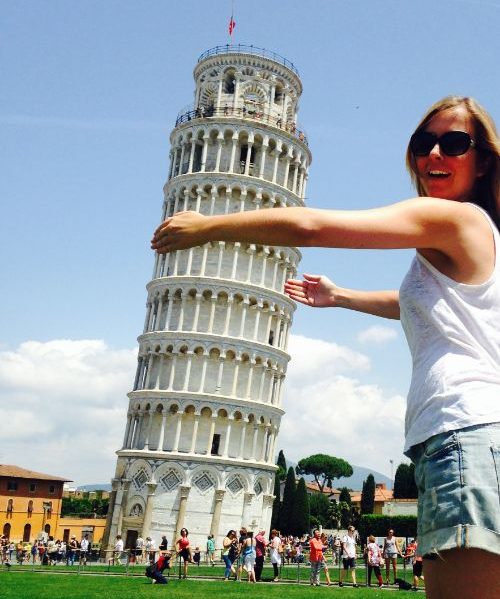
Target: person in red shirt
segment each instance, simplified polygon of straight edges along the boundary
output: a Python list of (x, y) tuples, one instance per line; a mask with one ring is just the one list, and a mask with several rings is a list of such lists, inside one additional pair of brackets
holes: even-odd
[(310, 553), (310, 565), (311, 569), (310, 576), (310, 584), (318, 586), (320, 585), (320, 572), (322, 567), (324, 546), (321, 537), (319, 529), (314, 529), (313, 536), (309, 541)]

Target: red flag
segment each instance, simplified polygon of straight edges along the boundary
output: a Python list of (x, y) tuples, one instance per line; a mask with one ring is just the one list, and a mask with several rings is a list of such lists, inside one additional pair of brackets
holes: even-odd
[(234, 20), (232, 14), (231, 16), (228, 29), (229, 31), (229, 35), (232, 36), (232, 34), (236, 25), (236, 23)]

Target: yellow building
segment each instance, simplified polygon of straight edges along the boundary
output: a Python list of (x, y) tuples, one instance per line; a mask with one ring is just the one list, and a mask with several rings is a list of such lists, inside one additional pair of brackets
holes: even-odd
[(2, 533), (11, 540), (28, 542), (37, 538), (40, 533), (44, 533), (55, 535), (59, 524), (63, 491), (63, 486), (68, 479), (32, 471), (17, 466), (0, 464), (0, 512), (2, 520), (1, 527)]

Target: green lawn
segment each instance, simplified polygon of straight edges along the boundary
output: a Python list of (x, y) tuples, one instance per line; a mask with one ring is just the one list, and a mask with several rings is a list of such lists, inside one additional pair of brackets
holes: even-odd
[[(260, 583), (252, 586), (251, 591), (247, 582), (237, 583), (232, 581), (191, 579), (181, 580), (172, 576), (168, 585), (152, 585), (150, 580), (142, 576), (129, 576), (94, 574), (66, 574), (62, 568), (61, 573), (0, 570), (0, 596), (4, 599), (52, 599), (66, 596), (72, 599), (126, 599), (130, 597), (136, 599), (149, 598), (160, 595), (166, 596), (170, 599), (190, 599), (194, 595), (203, 596), (204, 599), (218, 598), (224, 592), (224, 599), (230, 599), (251, 593), (252, 599), (269, 599), (281, 597), (286, 594), (287, 599), (293, 599), (306, 596), (322, 599), (332, 595), (349, 599), (374, 599), (387, 598), (388, 589), (362, 588), (355, 589), (347, 587), (311, 587), (306, 583), (301, 584), (281, 583)], [(424, 597), (423, 593), (410, 592), (398, 592), (397, 597)]]

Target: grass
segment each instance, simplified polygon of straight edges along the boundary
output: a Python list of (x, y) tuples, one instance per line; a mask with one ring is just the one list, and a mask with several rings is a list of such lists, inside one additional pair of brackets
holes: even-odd
[[(223, 592), (225, 599), (238, 598), (251, 593), (251, 599), (267, 599), (280, 598), (284, 595), (289, 599), (307, 597), (321, 599), (333, 596), (348, 599), (387, 599), (388, 589), (337, 587), (312, 587), (308, 584), (272, 583), (261, 583), (251, 586), (247, 583), (224, 582), (220, 579), (206, 580), (192, 578), (187, 580), (179, 580), (177, 576), (171, 576), (169, 585), (152, 585), (150, 580), (140, 574), (140, 569), (134, 572), (138, 575), (126, 576), (109, 574), (101, 568), (101, 574), (88, 572), (80, 575), (68, 572), (62, 568), (57, 571), (23, 571), (19, 569), (11, 571), (0, 570), (0, 596), (4, 599), (49, 599), (66, 596), (76, 599), (126, 599), (130, 597), (137, 599), (149, 599), (160, 595), (173, 599), (190, 599), (194, 595), (203, 596), (204, 599), (218, 599)], [(403, 592), (398, 592), (397, 598), (412, 597), (424, 597), (423, 593)]]

